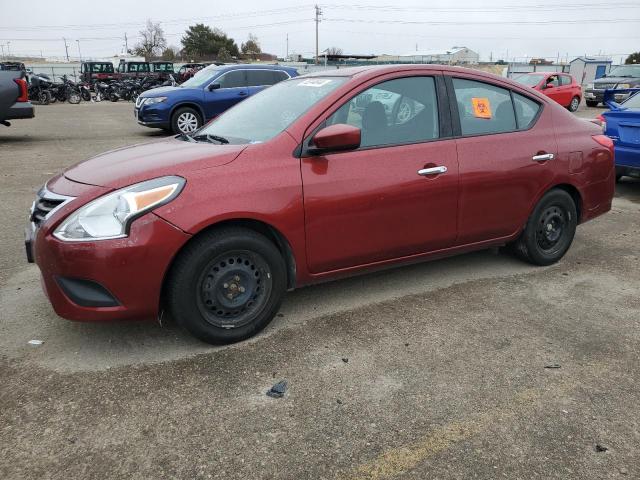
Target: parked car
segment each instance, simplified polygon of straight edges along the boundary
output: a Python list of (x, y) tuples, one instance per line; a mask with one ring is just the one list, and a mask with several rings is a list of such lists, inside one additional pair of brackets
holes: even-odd
[(34, 118), (34, 108), (28, 97), (28, 84), (22, 71), (8, 70), (0, 70), (0, 124), (7, 126), (11, 125), (8, 120)]
[[(330, 279), (496, 246), (511, 245), (518, 256), (538, 266), (558, 262), (571, 246), (576, 226), (610, 210), (614, 191), (613, 143), (597, 126), (574, 116), (543, 94), (504, 78), (473, 70), (439, 65), (391, 65), (334, 70), (283, 81), (238, 104), (197, 132), (112, 151), (76, 165), (48, 181), (34, 203), (26, 242), (28, 255), (39, 265), (49, 299), (60, 316), (73, 320), (100, 321), (157, 316), (164, 309), (195, 336), (210, 343), (226, 343), (242, 340), (261, 330), (276, 314), (286, 290)], [(397, 121), (404, 98), (420, 106), (404, 121)], [(389, 110), (378, 100), (385, 91), (397, 100)], [(220, 78), (210, 70), (197, 81)]]
[(121, 61), (118, 66), (117, 73), (119, 74), (119, 78), (122, 79), (138, 78), (145, 77), (151, 75), (151, 66), (148, 62), (134, 61)]
[(195, 76), (178, 86), (157, 88), (142, 93), (136, 100), (134, 114), (139, 124), (149, 127), (170, 130), (175, 133), (191, 133), (232, 106), (266, 87), (286, 79), (297, 76), (297, 71), (293, 68), (274, 65), (213, 65), (200, 70)]
[(103, 82), (117, 79), (119, 76), (114, 69), (113, 63), (109, 62), (81, 62), (81, 72), (80, 77), (82, 82), (90, 83), (91, 84), (97, 81)]
[[(640, 87), (640, 65), (620, 65), (611, 69), (607, 74), (591, 83), (587, 84), (585, 91), (585, 100), (588, 107), (595, 107), (600, 103), (604, 103), (604, 93), (606, 89), (627, 89)], [(625, 93), (619, 93), (615, 100), (618, 102), (624, 101), (629, 95)]]
[(178, 83), (182, 83), (187, 80), (194, 76), (196, 72), (206, 67), (206, 64), (202, 63), (188, 63), (182, 65), (178, 70), (176, 79)]
[(545, 72), (534, 72), (520, 75), (513, 79), (520, 83), (529, 86), (551, 98), (574, 113), (579, 107), (582, 96), (582, 89), (580, 85), (573, 76), (565, 73)]
[[(640, 89), (606, 90), (604, 96), (604, 102), (611, 109), (598, 116), (598, 121), (602, 125), (604, 133), (613, 140), (615, 151), (616, 181), (625, 176), (632, 176), (640, 179)], [(620, 104), (614, 99), (623, 96), (628, 98)]]

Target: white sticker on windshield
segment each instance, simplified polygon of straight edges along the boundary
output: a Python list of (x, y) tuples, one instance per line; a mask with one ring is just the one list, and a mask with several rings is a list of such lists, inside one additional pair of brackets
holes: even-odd
[(332, 82), (332, 80), (330, 79), (311, 79), (311, 78), (303, 81), (298, 84), (298, 86), (317, 87), (321, 87), (327, 84)]

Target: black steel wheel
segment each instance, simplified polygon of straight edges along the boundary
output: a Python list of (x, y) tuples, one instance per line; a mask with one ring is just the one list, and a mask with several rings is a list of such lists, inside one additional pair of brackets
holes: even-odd
[(194, 336), (206, 342), (215, 344), (236, 342), (252, 336), (266, 326), (276, 314), (286, 289), (286, 267), (281, 253), (271, 241), (257, 232), (243, 228), (229, 227), (204, 232), (192, 240), (177, 257), (173, 264), (165, 286), (165, 299), (173, 318)]
[(555, 189), (546, 193), (535, 208), (528, 221), (524, 230), (514, 244), (514, 250), (519, 257), (528, 262), (537, 265), (550, 265), (561, 259), (567, 252), (573, 240), (577, 224), (577, 209), (573, 198), (567, 191)]

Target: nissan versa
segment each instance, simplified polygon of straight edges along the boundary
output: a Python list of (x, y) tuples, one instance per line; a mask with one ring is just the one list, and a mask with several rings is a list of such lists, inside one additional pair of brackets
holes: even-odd
[(225, 343), (246, 339), (266, 326), (278, 310), (286, 290), (337, 277), (506, 244), (521, 258), (537, 265), (549, 265), (561, 259), (571, 245), (577, 225), (610, 210), (615, 182), (612, 141), (594, 124), (578, 118), (541, 93), (510, 80), (472, 70), (443, 66), (393, 66), (342, 69), (286, 80), (242, 102), (193, 134), (115, 150), (75, 165), (46, 183), (33, 205), (26, 243), (28, 257), (38, 264), (49, 299), (60, 316), (73, 320), (90, 321), (156, 317), (165, 309), (192, 334), (206, 342)]

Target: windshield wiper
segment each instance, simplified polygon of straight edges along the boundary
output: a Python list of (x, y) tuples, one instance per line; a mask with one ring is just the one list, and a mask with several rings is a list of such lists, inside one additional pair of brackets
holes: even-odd
[(228, 144), (229, 140), (221, 136), (214, 135), (212, 134), (201, 134), (189, 138), (193, 138), (195, 140), (203, 140), (207, 141), (211, 143), (216, 142), (220, 144)]
[(175, 137), (184, 141), (193, 142), (191, 143), (195, 142), (195, 139), (187, 134), (183, 133), (182, 133)]

